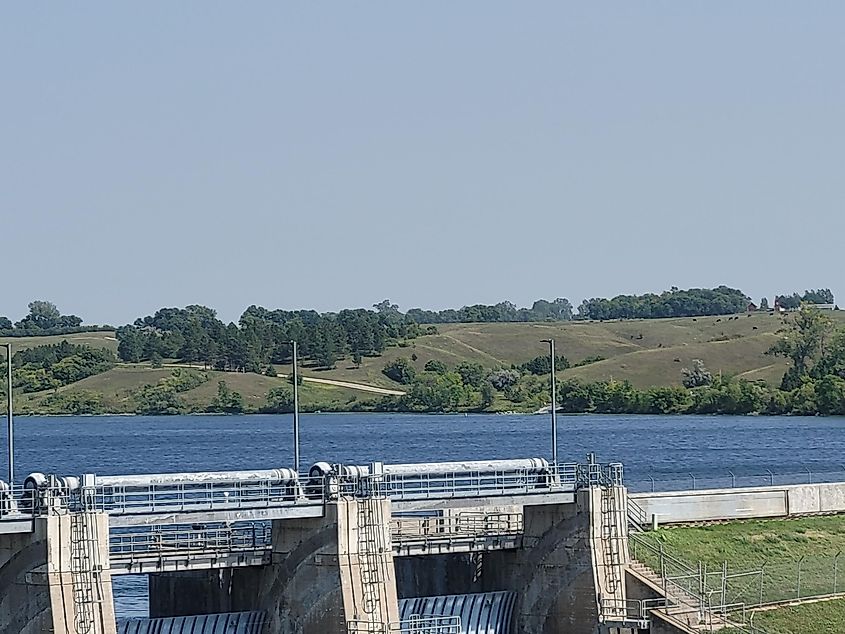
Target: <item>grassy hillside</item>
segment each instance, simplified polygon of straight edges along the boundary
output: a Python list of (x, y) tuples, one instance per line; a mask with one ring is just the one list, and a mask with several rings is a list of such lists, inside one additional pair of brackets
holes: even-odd
[(410, 342), (408, 348), (389, 348), (382, 357), (364, 359), (359, 369), (347, 360), (339, 362), (336, 369), (328, 371), (305, 369), (304, 374), (396, 388), (380, 371), (387, 362), (398, 357), (417, 357), (414, 366), (421, 371), (429, 359), (438, 359), (452, 365), (465, 361), (477, 362), (489, 367), (517, 365), (549, 351), (542, 339), (555, 338), (558, 354), (564, 354), (573, 364), (589, 357), (601, 356), (606, 360), (565, 371), (560, 375), (590, 381), (605, 379), (628, 380), (637, 387), (660, 385), (681, 385), (681, 368), (690, 367), (693, 359), (701, 359), (712, 372), (778, 383), (786, 367), (785, 361), (764, 354), (776, 340), (782, 318), (772, 314), (755, 314), (733, 317), (710, 317), (602, 322), (456, 324), (438, 325), (438, 334), (424, 336)]
[[(548, 349), (541, 339), (555, 338), (558, 353), (566, 356), (573, 365), (587, 358), (602, 357), (601, 361), (561, 372), (561, 378), (574, 377), (586, 382), (609, 379), (628, 380), (638, 388), (681, 384), (681, 369), (692, 365), (693, 359), (701, 359), (712, 372), (778, 383), (787, 365), (784, 361), (764, 354), (777, 339), (777, 332), (782, 326), (782, 317), (762, 313), (738, 316), (592, 322), (439, 324), (437, 334), (423, 336), (387, 349), (381, 357), (366, 357), (358, 368), (347, 358), (338, 362), (335, 369), (324, 370), (313, 367), (306, 361), (302, 370), (304, 376), (393, 389), (403, 389), (381, 373), (385, 364), (399, 357), (409, 358), (418, 371), (422, 371), (427, 361), (436, 359), (453, 366), (465, 361), (483, 364), (487, 368), (508, 367), (547, 353)], [(154, 368), (146, 364), (121, 364), (109, 371), (61, 388), (57, 391), (96, 393), (109, 411), (130, 411), (134, 392), (146, 385), (152, 385), (173, 372), (171, 368)], [(230, 388), (240, 392), (249, 408), (261, 407), (270, 388), (283, 383), (284, 379), (251, 374), (209, 372), (210, 381), (181, 395), (185, 402), (195, 407), (214, 399), (218, 380), (225, 380)], [(306, 383), (301, 397), (305, 406), (343, 408), (358, 402), (376, 400), (380, 396), (354, 388)], [(0, 339), (0, 343), (11, 340), (16, 349), (56, 343), (66, 339), (72, 343), (116, 350), (117, 342), (113, 332), (95, 332), (58, 336)], [(22, 409), (37, 409), (54, 392), (22, 395), (17, 400)], [(832, 313), (835, 319), (845, 322), (845, 312)], [(278, 372), (287, 374), (291, 368), (279, 365)]]
[[(97, 394), (102, 401), (104, 411), (119, 413), (135, 411), (134, 393), (145, 386), (154, 385), (172, 374), (174, 367), (153, 368), (137, 365), (120, 365), (106, 372), (48, 392), (43, 392), (16, 396), (16, 408), (22, 412), (33, 412), (46, 411), (45, 402), (56, 394)], [(224, 380), (229, 388), (240, 393), (247, 408), (254, 411), (265, 405), (267, 394), (273, 387), (289, 384), (285, 379), (254, 374), (232, 373), (209, 371), (207, 382), (179, 395), (190, 409), (198, 408), (211, 402), (217, 394), (218, 382)], [(300, 389), (300, 398), (303, 409), (347, 409), (357, 402), (380, 398), (380, 396), (342, 387), (304, 383)]]
[(98, 331), (61, 335), (22, 337), (0, 337), (0, 346), (12, 342), (13, 352), (39, 346), (57, 344), (64, 340), (76, 345), (85, 345), (96, 348), (107, 348), (116, 353), (118, 343), (114, 332), (108, 331)]

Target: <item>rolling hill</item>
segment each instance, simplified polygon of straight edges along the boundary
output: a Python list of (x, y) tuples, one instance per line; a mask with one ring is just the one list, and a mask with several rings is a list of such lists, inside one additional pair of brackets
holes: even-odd
[[(561, 378), (577, 378), (586, 382), (610, 379), (627, 380), (637, 387), (680, 385), (682, 368), (691, 366), (693, 359), (701, 359), (711, 371), (776, 384), (786, 368), (785, 361), (764, 354), (777, 339), (783, 318), (766, 312), (728, 317), (709, 317), (591, 322), (495, 323), (439, 324), (437, 334), (425, 335), (387, 349), (380, 357), (365, 357), (358, 368), (348, 358), (340, 361), (332, 371), (313, 367), (306, 359), (301, 371), (306, 380), (302, 390), (303, 406), (342, 409), (383, 397), (370, 388), (404, 389), (381, 373), (385, 364), (400, 357), (408, 358), (418, 371), (422, 371), (427, 361), (437, 359), (451, 366), (467, 361), (481, 364), (488, 368), (511, 367), (548, 352), (542, 339), (555, 338), (558, 352), (575, 364), (590, 358), (602, 359), (558, 373)], [(147, 364), (120, 364), (108, 371), (60, 388), (58, 392), (82, 392), (98, 394), (108, 411), (129, 411), (133, 393), (146, 385), (153, 385), (173, 371), (169, 366), (154, 368)], [(241, 393), (249, 408), (260, 408), (270, 388), (285, 384), (285, 379), (254, 374), (209, 372), (209, 381), (181, 395), (186, 403), (196, 407), (214, 398), (219, 380)], [(116, 350), (117, 342), (113, 332), (93, 332), (59, 336), (1, 339), (0, 344), (10, 340), (16, 348), (50, 344), (66, 339), (73, 343)], [(23, 410), (36, 410), (53, 392), (22, 395), (17, 400)], [(344, 382), (340, 385), (310, 382), (308, 378)], [(832, 313), (838, 321), (845, 321), (845, 313)], [(290, 367), (277, 366), (279, 374), (290, 372)]]

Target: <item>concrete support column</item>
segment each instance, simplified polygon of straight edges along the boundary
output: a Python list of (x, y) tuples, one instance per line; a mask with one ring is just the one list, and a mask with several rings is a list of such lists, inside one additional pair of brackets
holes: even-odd
[(112, 590), (111, 572), (109, 568), (108, 515), (101, 513), (81, 513), (46, 517), (47, 549), (46, 576), (53, 616), (53, 631), (57, 634), (71, 633), (98, 634), (116, 634), (116, 626)]
[(35, 518), (33, 533), (0, 536), (0, 631), (19, 634), (74, 634), (79, 631), (88, 634), (115, 634), (116, 629), (108, 555), (108, 517), (102, 514), (86, 514), (80, 521), (79, 516), (57, 515)]
[(390, 625), (399, 623), (398, 602), (390, 531), (391, 503), (389, 499), (365, 498), (356, 500), (342, 500), (337, 503), (338, 515), (338, 559), (345, 617), (351, 633), (358, 629), (363, 632), (383, 631), (388, 632)]

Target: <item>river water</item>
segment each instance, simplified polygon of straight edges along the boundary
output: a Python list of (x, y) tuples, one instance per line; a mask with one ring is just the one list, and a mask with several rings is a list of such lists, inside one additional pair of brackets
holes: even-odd
[[(587, 452), (595, 452), (600, 462), (623, 462), (627, 484), (634, 490), (662, 490), (704, 487), (832, 480), (845, 480), (845, 418), (826, 418), (584, 415), (558, 417), (559, 453), (561, 462), (584, 461)], [(287, 467), (292, 465), (291, 415), (283, 416), (70, 417), (18, 417), (15, 422), (17, 480), (31, 471), (61, 474), (97, 473), (102, 475), (204, 470)], [(378, 460), (390, 463), (550, 456), (550, 424), (547, 416), (495, 415), (313, 414), (301, 416), (301, 453), (304, 468), (317, 461), (363, 464)], [(115, 601), (119, 616), (146, 616), (146, 577), (118, 577), (115, 582)], [(0, 468), (7, 473), (4, 451)]]

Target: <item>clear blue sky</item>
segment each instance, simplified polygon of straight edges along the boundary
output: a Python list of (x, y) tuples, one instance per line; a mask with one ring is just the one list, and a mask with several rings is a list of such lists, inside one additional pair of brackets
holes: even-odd
[(387, 297), (404, 307), (438, 308), (509, 299), (523, 306), (538, 298), (602, 296), (725, 283), (755, 296), (825, 285), (845, 300), (841, 273), (845, 186), (844, 4), (835, 2), (728, 2), (506, 3), (486, 1), (454, 3), (106, 2), (5, 3), (0, 10), (0, 227), (4, 249), (2, 313), (20, 319), (30, 299), (47, 299), (91, 322), (124, 323), (163, 306), (206, 303), (233, 320), (249, 305), (327, 310), (371, 304)]

